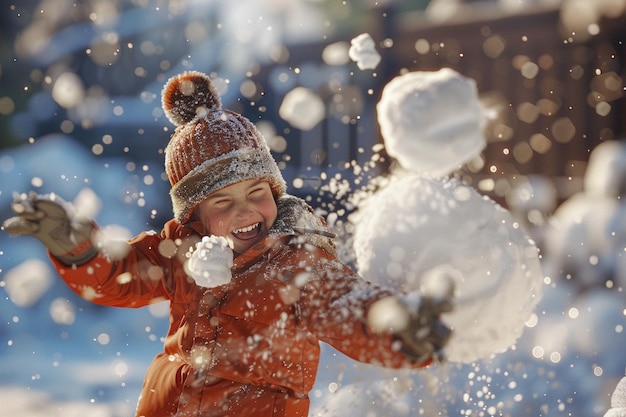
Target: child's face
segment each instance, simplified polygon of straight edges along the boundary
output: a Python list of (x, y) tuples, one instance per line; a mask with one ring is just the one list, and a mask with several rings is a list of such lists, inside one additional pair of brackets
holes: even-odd
[(277, 217), (277, 207), (269, 185), (265, 180), (252, 179), (230, 185), (209, 195), (205, 200), (198, 205), (196, 212), (207, 233), (212, 235), (223, 236), (233, 241), (233, 252), (240, 254), (263, 239), (267, 234)]

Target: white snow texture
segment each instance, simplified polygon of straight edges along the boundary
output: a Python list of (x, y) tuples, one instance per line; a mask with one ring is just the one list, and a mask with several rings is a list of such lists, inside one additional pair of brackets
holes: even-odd
[(374, 41), (368, 33), (364, 33), (357, 36), (351, 40), (351, 45), (348, 51), (348, 55), (351, 60), (357, 63), (358, 68), (361, 70), (366, 70), (375, 69), (381, 61), (381, 56), (376, 50)]
[(225, 237), (211, 235), (213, 236), (204, 236), (201, 241), (197, 243), (186, 265), (189, 274), (199, 286), (209, 288), (215, 287), (228, 284), (231, 280), (232, 276), (230, 268), (233, 266), (233, 252), (228, 243), (228, 241)]
[(604, 417), (626, 417), (626, 376), (620, 380), (611, 397), (611, 408), (605, 413)]
[(453, 328), (453, 335), (445, 351), (446, 358), (454, 362), (470, 363), (507, 349), (517, 340), (540, 297), (543, 280), (536, 247), (528, 238), (508, 211), (459, 181), (438, 179), (414, 174), (393, 177), (386, 185), (363, 204), (355, 226), (354, 246), (359, 273), (367, 280), (411, 293), (420, 290), (427, 275), (450, 269), (456, 272), (447, 276), (455, 277), (455, 309), (443, 315), (443, 320)]
[(392, 79), (385, 87), (377, 107), (378, 117), (386, 149), (390, 156), (397, 158), (401, 166), (380, 189), (367, 199), (353, 218), (355, 225), (354, 248), (359, 272), (365, 279), (411, 293), (424, 290), (423, 286), (429, 276), (449, 276), (455, 280), (455, 309), (442, 317), (453, 330), (453, 335), (444, 352), (449, 361), (470, 363), (510, 348), (519, 337), (540, 298), (543, 279), (536, 246), (509, 212), (468, 185), (446, 177), (481, 152), (486, 142), (482, 130), (486, 114), (479, 101), (474, 81), (446, 68), (434, 72), (410, 72)]
[(381, 98), (377, 106), (377, 115), (386, 149), (389, 155), (396, 159), (403, 168), (416, 172), (426, 172), (433, 176), (445, 176), (480, 154), (486, 144), (483, 129), (487, 114), (479, 102), (476, 86), (474, 81), (449, 68), (444, 68), (437, 71), (428, 72), (422, 71), (411, 72), (395, 77), (384, 87)]

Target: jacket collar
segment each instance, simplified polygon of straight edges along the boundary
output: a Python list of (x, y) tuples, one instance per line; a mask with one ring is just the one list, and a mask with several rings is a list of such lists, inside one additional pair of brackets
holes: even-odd
[(271, 251), (276, 250), (286, 244), (291, 235), (270, 235), (261, 241), (248, 249), (243, 253), (234, 258), (233, 267), (233, 271), (237, 271), (248, 268), (248, 267), (256, 262), (262, 257), (268, 255)]

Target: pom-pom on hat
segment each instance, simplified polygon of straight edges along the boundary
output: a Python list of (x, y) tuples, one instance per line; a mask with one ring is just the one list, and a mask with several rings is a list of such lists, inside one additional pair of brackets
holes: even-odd
[(240, 114), (222, 108), (221, 100), (214, 85), (207, 75), (196, 71), (188, 71), (170, 78), (165, 85), (162, 92), (162, 105), (168, 119), (177, 126), (165, 150), (165, 169), (172, 187), (170, 191), (175, 218), (183, 224), (189, 221), (196, 206), (212, 193), (234, 183), (257, 178), (267, 180), (276, 199), (286, 192), (286, 184), (274, 159), (264, 139), (253, 123)]

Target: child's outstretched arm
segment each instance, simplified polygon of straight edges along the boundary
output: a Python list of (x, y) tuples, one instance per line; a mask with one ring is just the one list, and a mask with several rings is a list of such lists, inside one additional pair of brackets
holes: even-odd
[[(114, 242), (117, 249), (125, 245), (125, 249), (112, 254), (106, 246), (106, 238), (97, 234), (101, 232), (95, 222), (83, 215), (71, 204), (54, 194), (30, 194), (15, 195), (11, 208), (16, 215), (3, 223), (2, 228), (12, 236), (33, 236), (44, 244), (59, 275), (74, 292), (86, 299), (100, 305), (137, 308), (165, 299), (169, 299), (171, 290), (175, 285), (174, 281), (186, 283), (186, 276), (180, 259), (185, 250), (178, 247), (175, 242), (187, 242), (186, 238), (193, 232), (173, 221), (168, 223), (160, 235), (153, 232), (144, 232), (128, 241)], [(186, 291), (180, 297), (186, 297)], [(165, 239), (167, 244), (161, 245)]]
[(425, 366), (433, 362), (445, 359), (444, 348), (451, 337), (451, 331), (441, 319), (441, 315), (453, 308), (454, 284), (445, 285), (408, 295), (394, 292), (366, 282), (348, 267), (327, 254), (322, 249), (308, 248), (304, 251), (296, 251), (298, 255), (309, 254), (296, 263), (309, 272), (301, 276), (304, 285), (300, 286), (298, 309), (301, 321), (312, 334), (356, 360), (371, 363), (378, 363), (391, 368)]
[(11, 207), (16, 216), (8, 219), (3, 223), (2, 228), (12, 236), (29, 235), (41, 241), (51, 254), (66, 265), (82, 265), (96, 256), (98, 252), (97, 248), (92, 244), (91, 238), (95, 228), (95, 224), (92, 220), (79, 215), (71, 204), (65, 201), (54, 193), (42, 195), (32, 192), (27, 195), (16, 193)]

